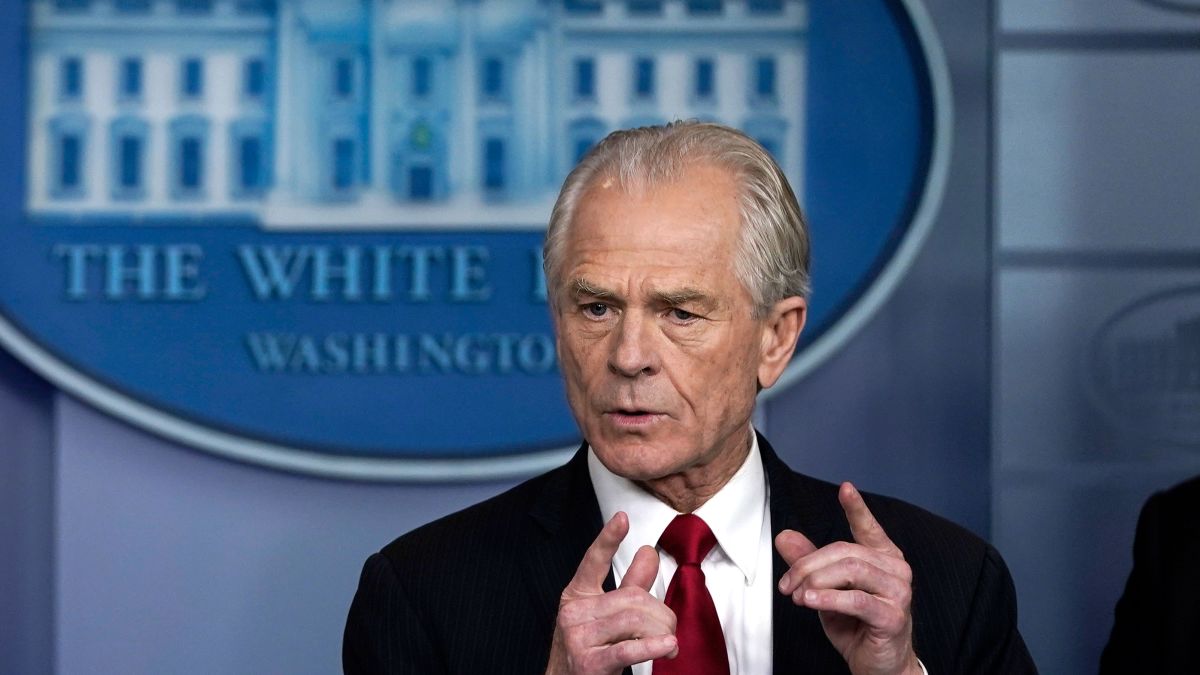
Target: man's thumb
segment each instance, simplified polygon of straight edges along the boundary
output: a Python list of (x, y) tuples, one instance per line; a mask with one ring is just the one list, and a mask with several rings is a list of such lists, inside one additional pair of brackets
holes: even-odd
[(657, 576), (659, 564), (659, 557), (655, 549), (646, 544), (638, 549), (621, 583), (622, 588), (636, 586), (649, 592)]

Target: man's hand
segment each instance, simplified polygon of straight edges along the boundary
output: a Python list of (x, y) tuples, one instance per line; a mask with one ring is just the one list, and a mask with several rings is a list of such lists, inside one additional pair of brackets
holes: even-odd
[(638, 550), (618, 589), (605, 594), (602, 587), (611, 566), (612, 559), (629, 528), (628, 515), (619, 511), (605, 526), (585, 554), (572, 580), (562, 592), (547, 671), (547, 675), (604, 674), (619, 673), (627, 666), (662, 657), (674, 658), (678, 651), (675, 635), (676, 619), (674, 612), (648, 592), (657, 577), (659, 556), (652, 547), (644, 546)]
[(791, 596), (795, 604), (817, 610), (827, 636), (856, 675), (889, 675), (922, 672), (912, 646), (911, 588), (913, 574), (902, 553), (890, 539), (868, 509), (859, 492), (849, 483), (843, 483), (837, 495), (847, 517), (855, 543), (836, 542), (818, 549), (805, 535), (786, 529), (775, 538), (776, 548), (790, 568), (779, 581), (779, 592)]

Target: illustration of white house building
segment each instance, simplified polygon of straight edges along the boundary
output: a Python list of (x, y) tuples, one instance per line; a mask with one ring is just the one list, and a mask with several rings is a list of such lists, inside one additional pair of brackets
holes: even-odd
[(544, 227), (557, 187), (579, 157), (610, 130), (690, 117), (718, 121), (745, 129), (775, 155), (799, 193), (803, 185), (807, 4), (798, 0), (31, 0), (27, 210), (31, 216), (73, 220), (97, 217), (159, 222), (232, 219), (274, 227)]
[(1168, 438), (1200, 439), (1200, 314), (1182, 316), (1173, 322), (1172, 330), (1127, 337), (1118, 341), (1111, 349), (1101, 353), (1097, 375), (1102, 385), (1123, 410), (1136, 417), (1144, 427)]

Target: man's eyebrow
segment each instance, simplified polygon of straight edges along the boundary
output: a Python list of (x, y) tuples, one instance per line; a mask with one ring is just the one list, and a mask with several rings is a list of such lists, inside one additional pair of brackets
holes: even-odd
[(600, 287), (583, 278), (575, 278), (570, 283), (571, 293), (576, 297), (591, 297), (599, 299), (609, 299), (618, 297), (614, 291)]
[(651, 297), (656, 304), (671, 306), (678, 306), (688, 304), (692, 304), (711, 309), (716, 305), (716, 300), (704, 291), (696, 288), (684, 287), (686, 288), (658, 290), (652, 292)]

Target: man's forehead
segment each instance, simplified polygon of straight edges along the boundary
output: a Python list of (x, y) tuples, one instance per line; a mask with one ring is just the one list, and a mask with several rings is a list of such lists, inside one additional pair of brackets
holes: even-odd
[(574, 294), (598, 297), (624, 296), (631, 292), (682, 301), (712, 297), (715, 291), (703, 279), (650, 276), (635, 280), (614, 278), (606, 279), (605, 275), (587, 276), (583, 274), (578, 274), (567, 280), (568, 290)]
[(639, 196), (626, 193), (619, 181), (598, 177), (586, 193), (566, 234), (562, 272), (558, 282), (567, 292), (626, 297), (654, 294), (662, 296), (717, 296), (727, 292), (741, 223), (734, 186), (727, 172), (720, 168), (699, 166), (689, 170), (677, 180), (657, 184)]

